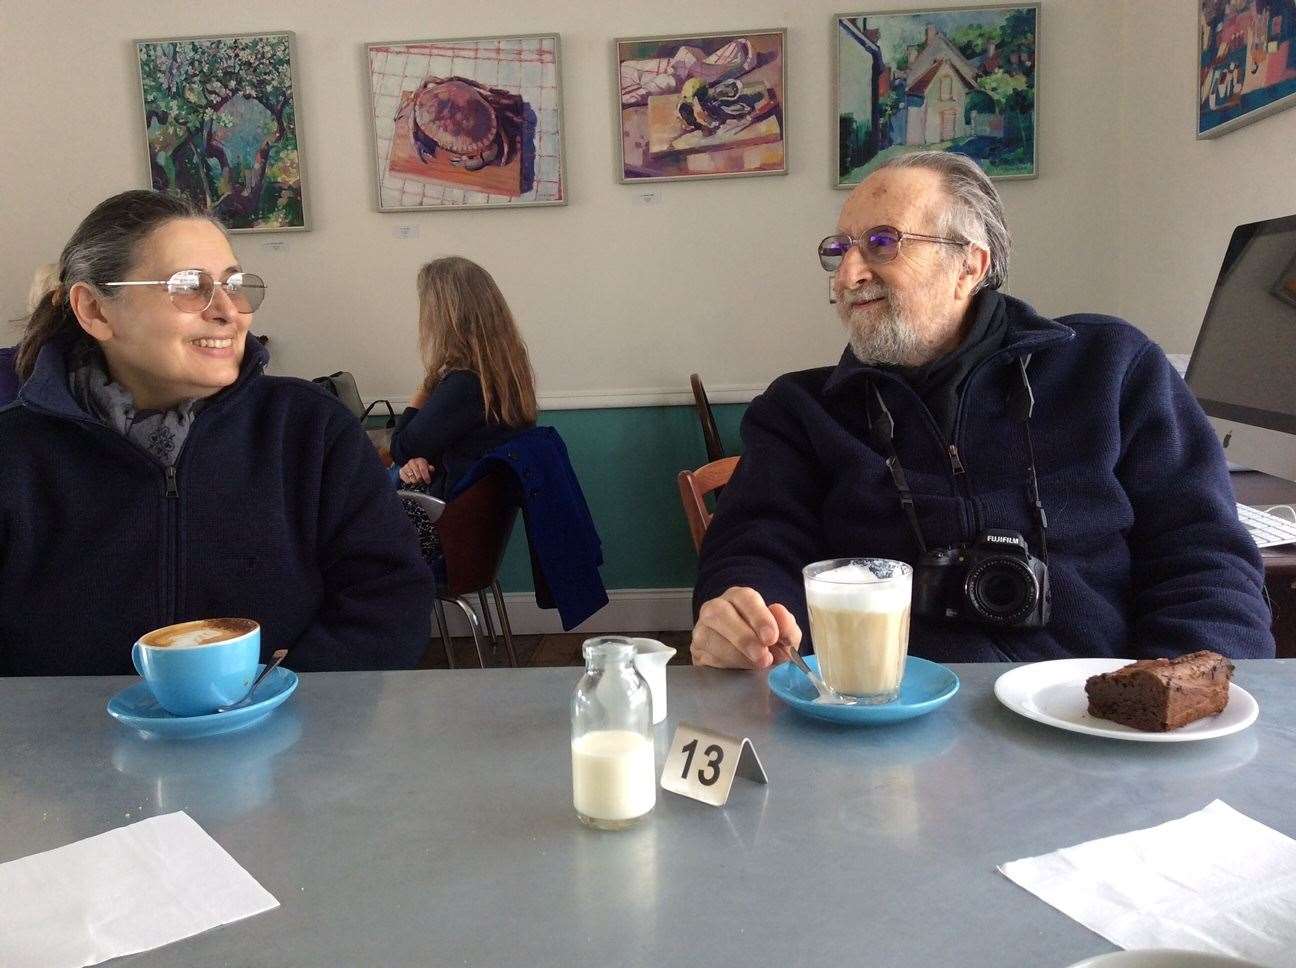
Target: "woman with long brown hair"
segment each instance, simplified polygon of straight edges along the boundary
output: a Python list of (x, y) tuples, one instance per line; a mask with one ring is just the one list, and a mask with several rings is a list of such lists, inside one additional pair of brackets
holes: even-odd
[(417, 281), (419, 300), (419, 338), (426, 374), (392, 434), (391, 451), (403, 486), (420, 485), (435, 496), (447, 497), (457, 480), (480, 458), (535, 422), (537, 412), (533, 374), (527, 350), (505, 298), (488, 272), (468, 259), (453, 256), (434, 260), (421, 268)]

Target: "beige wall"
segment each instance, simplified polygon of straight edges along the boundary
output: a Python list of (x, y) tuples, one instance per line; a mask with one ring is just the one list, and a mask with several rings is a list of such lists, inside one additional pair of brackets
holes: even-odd
[[(414, 338), (413, 273), (429, 257), (454, 252), (479, 260), (494, 273), (521, 319), (548, 406), (660, 402), (699, 369), (713, 388), (762, 386), (779, 371), (834, 361), (843, 343), (812, 248), (831, 229), (844, 194), (830, 189), (831, 18), (842, 0), (721, 0), (705, 5), (677, 0), (606, 2), (495, 0), (487, 4), (333, 3), (232, 1), (227, 4), (49, 0), (0, 19), (5, 57), (0, 59), (0, 161), (4, 230), (0, 235), (0, 316), (17, 315), (33, 265), (54, 257), (79, 218), (106, 194), (145, 183), (132, 38), (291, 29), (297, 33), (300, 123), (314, 224), (312, 232), (236, 237), (240, 258), (270, 279), (272, 290), (257, 327), (273, 337), (276, 372), (310, 376), (344, 367), (355, 371), (366, 396), (404, 396), (419, 377)], [(1277, 204), (1279, 143), (1292, 144), (1296, 112), (1279, 115), (1212, 144), (1191, 140), (1192, 4), (1175, 0), (1045, 0), (1042, 22), (1039, 179), (1000, 182), (1017, 245), (1008, 287), (1050, 315), (1083, 310), (1126, 312), (1173, 346), (1188, 347), (1206, 299), (1210, 267), (1233, 221), (1296, 208), (1290, 197)], [(569, 206), (528, 210), (383, 214), (375, 212), (363, 42), (510, 32), (561, 33)], [(789, 176), (658, 184), (660, 203), (645, 207), (614, 176), (611, 40), (613, 36), (787, 26)], [(417, 241), (395, 237), (404, 224), (418, 228)], [(882, 0), (869, 9), (914, 7)], [(270, 238), (287, 243), (281, 252), (264, 247)]]
[(1118, 217), (1120, 258), (1116, 279), (1120, 314), (1146, 331), (1172, 353), (1191, 352), (1231, 231), (1237, 224), (1296, 213), (1296, 108), (1280, 112), (1214, 139), (1195, 140), (1195, 98), (1196, 4), (1177, 0), (1140, 0), (1122, 4), (1122, 159), (1113, 189)]

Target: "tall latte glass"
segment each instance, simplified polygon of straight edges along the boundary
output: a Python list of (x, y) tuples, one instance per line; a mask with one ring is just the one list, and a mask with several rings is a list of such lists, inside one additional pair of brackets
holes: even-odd
[(907, 654), (912, 590), (912, 566), (888, 559), (859, 558), (821, 561), (806, 566), (803, 571), (811, 634), (821, 674), (826, 683), (841, 694), (870, 703), (892, 703), (898, 696)]

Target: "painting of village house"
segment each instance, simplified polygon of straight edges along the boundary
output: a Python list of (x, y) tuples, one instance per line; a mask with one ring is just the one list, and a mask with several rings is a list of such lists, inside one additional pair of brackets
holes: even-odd
[(135, 42), (151, 185), (156, 190), (187, 196), (233, 231), (278, 231), (307, 228), (307, 211), (297, 119), (291, 32)]
[(1199, 0), (1198, 138), (1214, 137), (1296, 103), (1296, 0)]
[(851, 188), (889, 157), (917, 150), (944, 149), (974, 158), (992, 178), (1033, 177), (1037, 174), (1036, 112), (1039, 5), (1021, 5), (842, 15), (836, 18), (835, 100), (838, 129), (834, 187)]
[(555, 34), (367, 44), (379, 211), (454, 210), (565, 204), (559, 37)]
[(786, 31), (780, 29), (715, 34), (617, 39), (614, 46), (619, 82), (617, 108), (621, 120), (618, 159), (620, 181), (633, 182), (786, 173), (784, 104), (786, 85), (785, 54)]

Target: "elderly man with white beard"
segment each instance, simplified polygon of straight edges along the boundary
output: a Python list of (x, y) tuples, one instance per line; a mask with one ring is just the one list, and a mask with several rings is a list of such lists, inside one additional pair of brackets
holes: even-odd
[[(1274, 656), (1260, 554), (1238, 520), (1224, 456), (1203, 412), (1159, 348), (1124, 320), (1087, 313), (1047, 320), (1024, 302), (998, 291), (1006, 275), (1010, 241), (998, 192), (974, 161), (941, 151), (899, 155), (870, 175), (845, 201), (835, 233), (819, 243), (819, 258), (829, 272), (849, 344), (838, 365), (785, 374), (752, 402), (743, 420), (743, 455), (702, 544), (691, 651), (695, 665), (763, 669), (810, 645), (802, 567), (827, 558), (881, 557), (917, 564), (909, 653), (937, 661), (1023, 661), (1082, 656), (1153, 658), (1209, 649), (1238, 659)], [(1002, 602), (976, 598), (963, 580), (967, 550), (1005, 539), (1011, 535), (1022, 555), (1035, 560), (1034, 581), (1000, 589)]]

